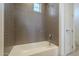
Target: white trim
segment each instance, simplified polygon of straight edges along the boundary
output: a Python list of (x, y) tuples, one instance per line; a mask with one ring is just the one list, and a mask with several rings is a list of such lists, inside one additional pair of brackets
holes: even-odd
[(63, 4), (59, 4), (59, 53), (60, 55), (64, 55), (64, 42), (65, 44), (64, 39), (64, 2)]
[[(64, 17), (65, 14), (64, 11), (65, 13), (64, 9), (65, 5), (64, 7), (64, 2), (63, 4), (59, 4), (59, 54), (61, 55), (65, 55), (65, 27), (64, 29), (65, 22), (64, 24), (65, 18), (64, 20), (65, 15)], [(75, 46), (75, 29), (74, 18), (74, 14), (72, 14), (73, 18), (72, 17), (73, 21), (73, 41), (72, 39), (73, 43), (72, 41), (73, 45), (73, 51), (74, 51), (76, 47)], [(72, 5), (72, 9), (74, 9), (73, 7), (73, 3)], [(75, 10), (71, 10), (73, 11)]]
[(75, 37), (75, 23), (74, 12), (74, 8), (75, 8), (73, 3), (73, 16), (72, 14), (73, 18), (73, 52), (76, 48)]

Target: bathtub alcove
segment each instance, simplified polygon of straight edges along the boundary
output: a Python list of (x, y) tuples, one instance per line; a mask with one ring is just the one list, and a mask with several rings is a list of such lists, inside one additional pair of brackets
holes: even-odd
[(5, 16), (4, 21), (4, 55), (7, 56), (58, 56), (59, 52), (59, 4), (57, 3), (5, 3), (4, 6), (4, 18)]

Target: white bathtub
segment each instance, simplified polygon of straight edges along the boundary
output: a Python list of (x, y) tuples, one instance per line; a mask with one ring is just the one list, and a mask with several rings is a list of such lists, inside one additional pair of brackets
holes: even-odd
[(9, 55), (10, 56), (57, 56), (58, 54), (58, 47), (56, 45), (52, 44), (50, 45), (52, 46), (49, 46), (49, 42), (47, 41), (43, 41), (41, 42), (31, 43), (27, 44), (19, 45), (14, 46)]

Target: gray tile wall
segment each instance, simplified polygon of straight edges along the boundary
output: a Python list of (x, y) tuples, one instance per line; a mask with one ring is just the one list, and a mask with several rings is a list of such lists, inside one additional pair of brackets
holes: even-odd
[(14, 5), (12, 4), (5, 4), (4, 7), (4, 55), (8, 55), (10, 52), (15, 42), (15, 25), (14, 12)]

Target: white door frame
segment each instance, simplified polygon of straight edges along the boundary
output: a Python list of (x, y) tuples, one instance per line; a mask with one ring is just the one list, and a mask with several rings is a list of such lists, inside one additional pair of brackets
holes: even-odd
[(64, 55), (64, 43), (63, 45), (64, 41), (64, 4), (59, 4), (59, 55)]
[(76, 41), (75, 36), (75, 21), (74, 12), (74, 8), (75, 8), (73, 3), (73, 16), (72, 14), (73, 18), (73, 52), (76, 48), (76, 44), (75, 39)]
[[(65, 25), (64, 20), (64, 16), (65, 18), (64, 13), (65, 15), (64, 10), (64, 3), (60, 3), (62, 4), (59, 4), (59, 55), (65, 55), (65, 30), (64, 23)], [(73, 43), (72, 41), (73, 45), (73, 52), (75, 49), (75, 29), (74, 18), (74, 14), (72, 15), (73, 17)], [(72, 5), (74, 6), (73, 3)]]

